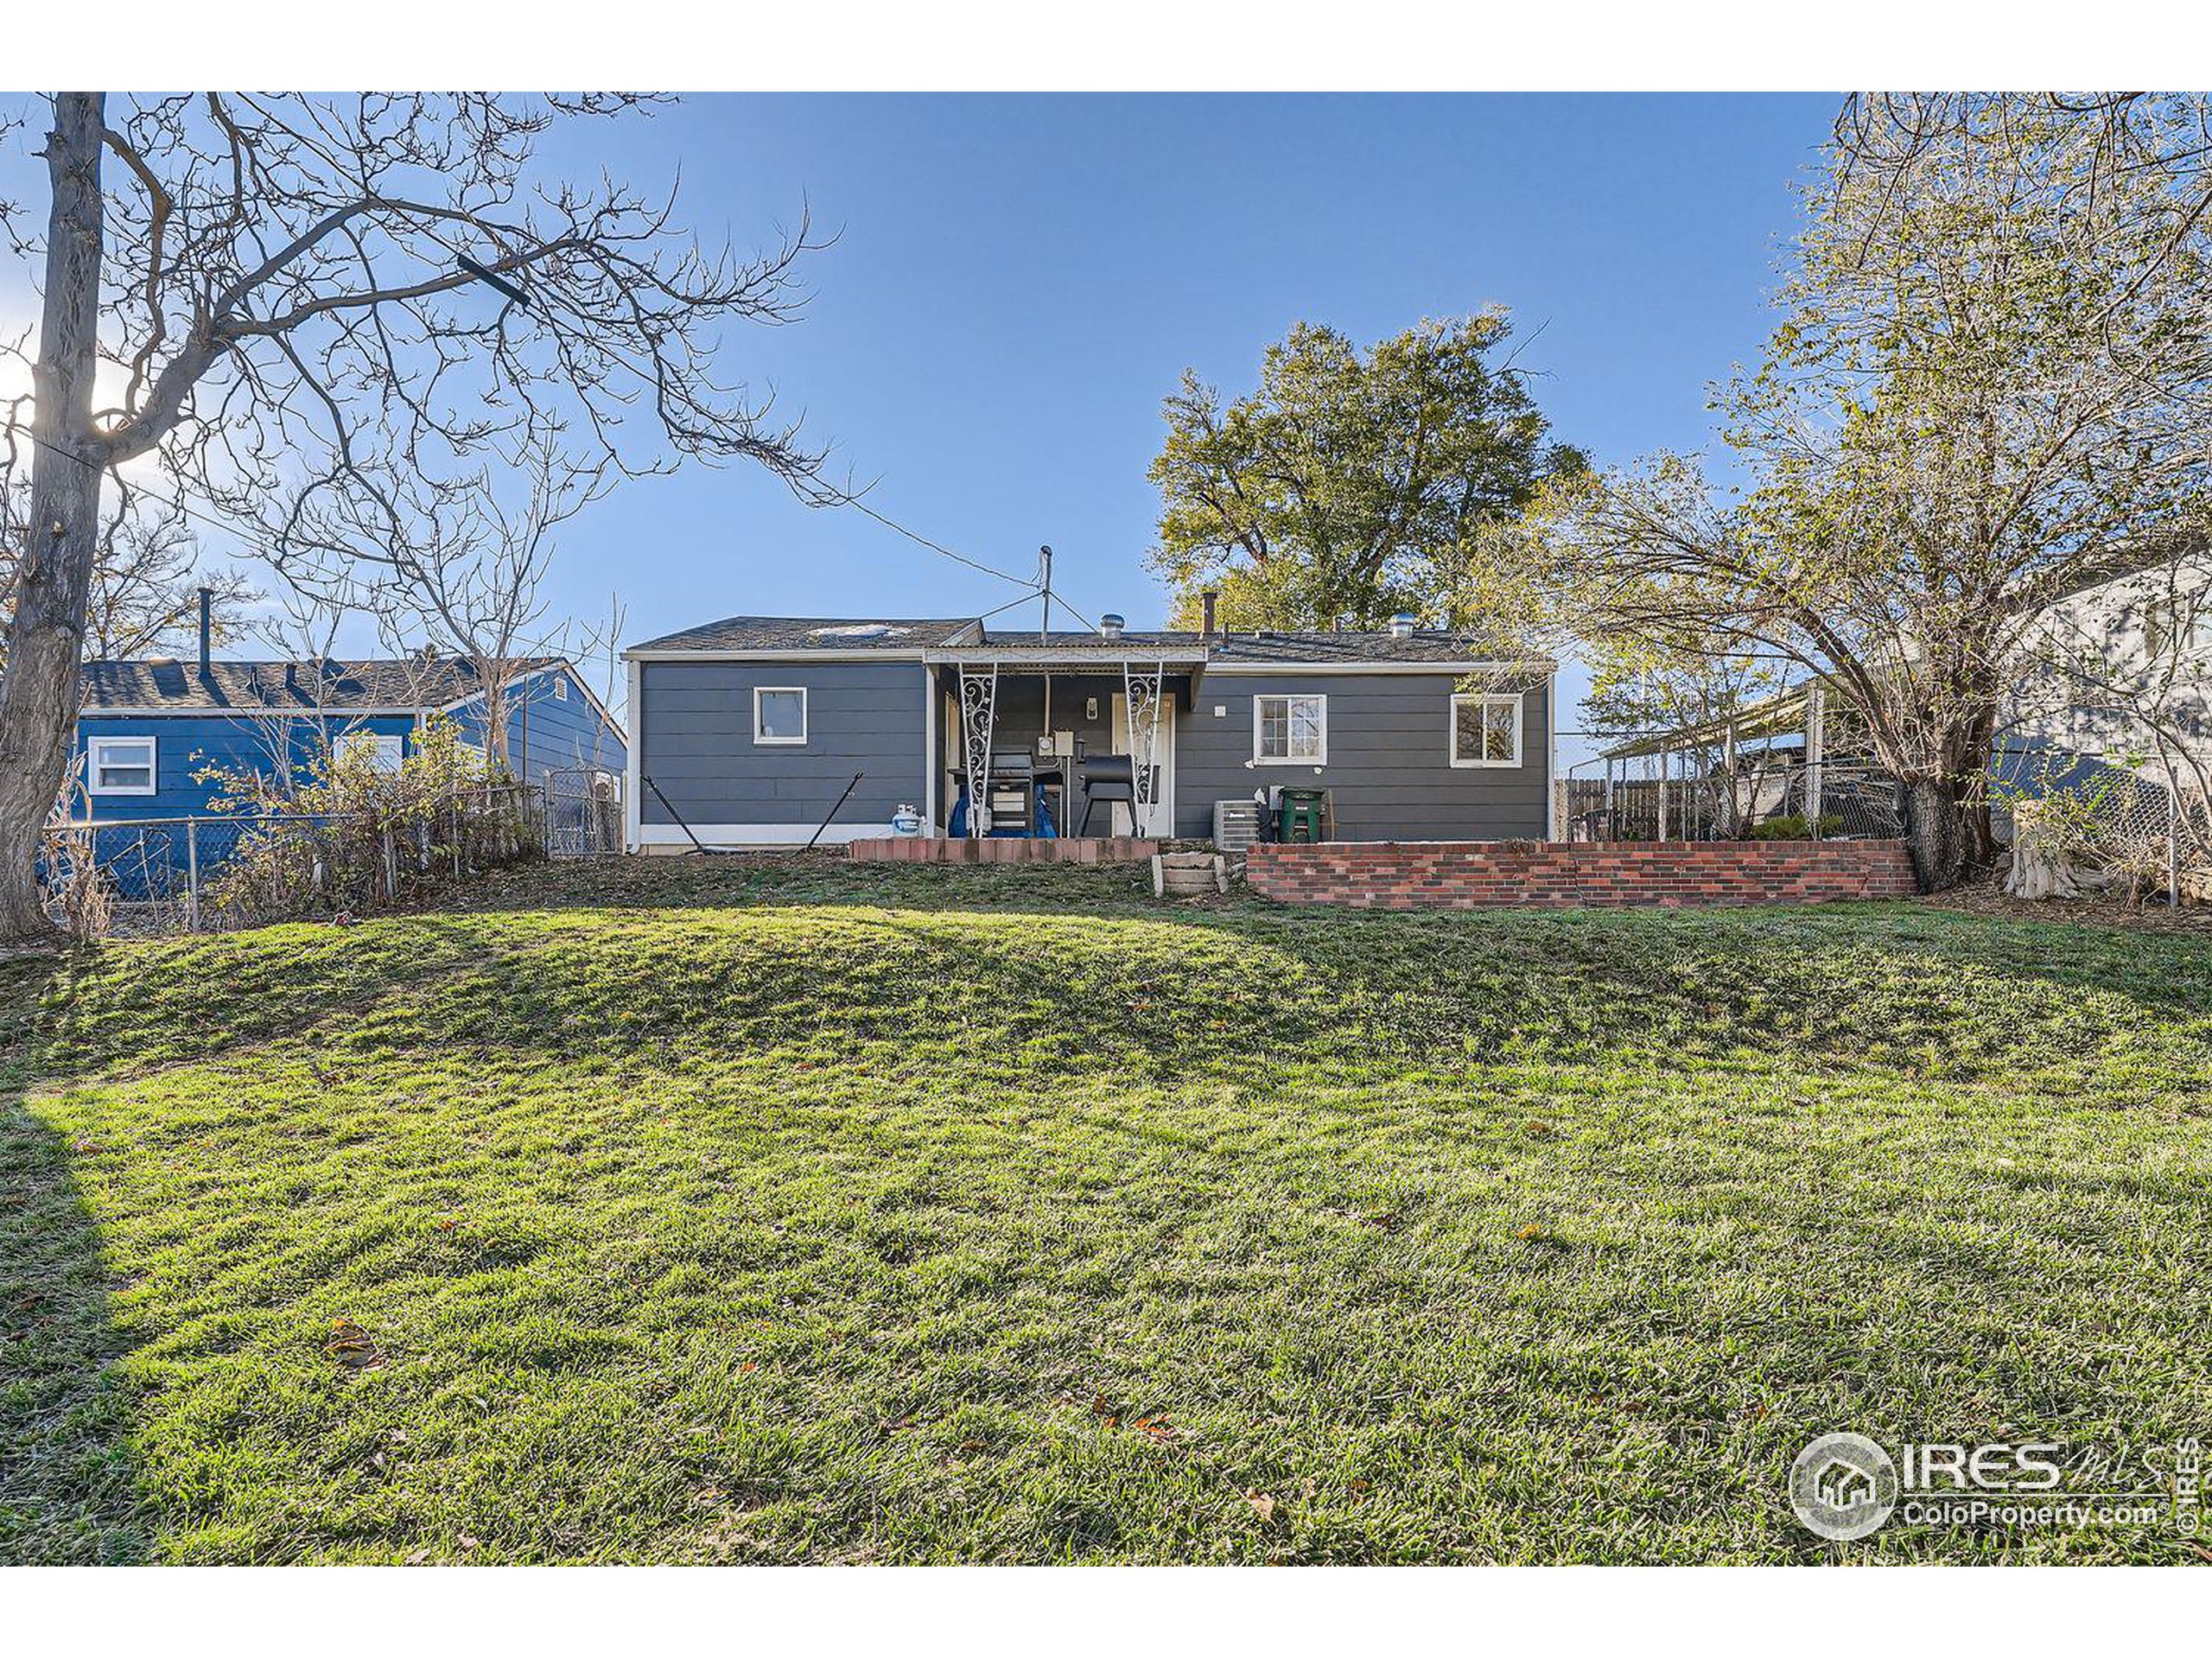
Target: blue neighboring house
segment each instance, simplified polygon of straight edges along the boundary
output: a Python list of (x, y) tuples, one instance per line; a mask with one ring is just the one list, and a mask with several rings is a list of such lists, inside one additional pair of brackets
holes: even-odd
[[(373, 743), (391, 765), (413, 750), (416, 730), (435, 713), (453, 718), (467, 741), (483, 743), (486, 698), (474, 665), (466, 660), (431, 656), (312, 662), (213, 660), (204, 647), (198, 664), (165, 658), (87, 662), (81, 670), (82, 702), (75, 741), (84, 794), (72, 812), (106, 823), (205, 814), (220, 791), (196, 775), (213, 766), (264, 772), (308, 767), (325, 744)], [(604, 774), (607, 788), (619, 788), (627, 758), (626, 734), (566, 658), (547, 658), (524, 662), (505, 693), (509, 766), (522, 781), (541, 785), (549, 772), (577, 769)]]

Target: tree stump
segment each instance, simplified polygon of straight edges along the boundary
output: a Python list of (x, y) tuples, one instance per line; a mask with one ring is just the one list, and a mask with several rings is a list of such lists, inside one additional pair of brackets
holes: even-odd
[(2014, 809), (2013, 859), (2003, 887), (2007, 895), (2024, 899), (2072, 899), (2082, 897), (2082, 889), (2070, 863), (2066, 839), (2044, 823), (2037, 802), (2020, 802)]

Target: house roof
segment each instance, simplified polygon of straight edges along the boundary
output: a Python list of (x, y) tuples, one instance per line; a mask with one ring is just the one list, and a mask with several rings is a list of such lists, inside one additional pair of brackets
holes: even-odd
[[(164, 658), (86, 662), (80, 671), (82, 708), (86, 712), (115, 709), (194, 710), (263, 713), (316, 709), (448, 708), (480, 692), (483, 685), (473, 663), (448, 657), (289, 662), (283, 660), (223, 660), (213, 662), (204, 678), (198, 663)], [(530, 673), (563, 662), (560, 658), (534, 658), (518, 661), (517, 673)]]
[(632, 652), (826, 651), (880, 650), (909, 653), (952, 642), (953, 635), (980, 635), (981, 625), (971, 619), (855, 618), (734, 616), (673, 632), (630, 647)]
[(1040, 639), (1036, 629), (989, 628), (974, 619), (808, 618), (739, 616), (671, 633), (631, 647), (629, 654), (848, 652), (864, 652), (916, 658), (991, 652), (1119, 658), (1153, 650), (1177, 656), (1201, 657), (1209, 662), (1299, 664), (1460, 664), (1487, 654), (1450, 630), (1419, 630), (1402, 639), (1387, 632), (1234, 632), (1209, 639), (1195, 631), (1124, 631), (1117, 639), (1090, 631), (1053, 631)]

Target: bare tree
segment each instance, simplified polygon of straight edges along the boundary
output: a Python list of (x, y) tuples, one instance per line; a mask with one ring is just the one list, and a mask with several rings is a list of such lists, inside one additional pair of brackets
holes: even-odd
[(371, 94), (351, 98), (207, 93), (110, 102), (103, 93), (54, 93), (44, 150), (51, 200), (43, 238), (23, 245), (44, 273), (32, 417), (31, 528), (9, 634), (9, 672), (0, 690), (0, 943), (47, 935), (34, 877), (36, 837), (63, 779), (98, 537), (102, 480), (148, 456), (188, 496), (276, 558), (333, 503), (363, 523), (405, 524), (387, 486), (395, 476), (456, 480), (488, 463), (499, 442), (536, 424), (583, 433), (614, 474), (660, 470), (683, 458), (754, 461), (813, 499), (820, 460), (762, 397), (715, 374), (718, 340), (730, 322), (780, 323), (796, 312), (793, 263), (810, 245), (806, 226), (753, 259), (703, 249), (677, 233), (671, 200), (651, 200), (610, 181), (586, 187), (540, 178), (532, 158), (551, 125), (621, 115), (640, 101), (624, 95), (525, 101), (485, 95)]
[(569, 625), (552, 619), (542, 588), (554, 556), (557, 529), (606, 493), (612, 480), (604, 455), (564, 448), (559, 432), (538, 425), (521, 435), (516, 450), (460, 478), (400, 473), (378, 480), (373, 506), (359, 492), (334, 493), (304, 508), (288, 531), (278, 568), (292, 587), (306, 594), (325, 594), (373, 613), (387, 645), (396, 654), (440, 653), (468, 663), (483, 696), (486, 759), (507, 765), (512, 693), (537, 658), (567, 653)]
[(2202, 287), (2212, 226), (2161, 206), (2188, 186), (2157, 164), (2113, 171), (2089, 188), (2091, 154), (2048, 139), (2048, 124), (2027, 121), (1936, 130), (1895, 168), (1870, 168), (1843, 150), (1813, 207), (1765, 361), (1721, 391), (1725, 435), (1753, 485), (1742, 497), (1714, 487), (1694, 461), (1669, 455), (1555, 493), (1551, 581), (1559, 610), (1592, 629), (1674, 651), (1766, 649), (1831, 683), (1863, 724), (1877, 761), (1904, 780), (1908, 831), (1923, 884), (1946, 887), (1991, 853), (1986, 771), (2001, 705), (2037, 620), (2054, 601), (2106, 579), (2171, 568), (2207, 549), (2212, 483), (2212, 347)]
[[(188, 520), (174, 503), (137, 491), (116, 489), (103, 512), (88, 593), (84, 644), (87, 658), (130, 658), (196, 631), (200, 587), (212, 592), (211, 619), (215, 639), (226, 641), (240, 634), (245, 608), (259, 597), (252, 583), (233, 569), (202, 569), (200, 549)], [(0, 611), (11, 607), (30, 527), (30, 486), (27, 474), (11, 466), (12, 455), (0, 461)]]

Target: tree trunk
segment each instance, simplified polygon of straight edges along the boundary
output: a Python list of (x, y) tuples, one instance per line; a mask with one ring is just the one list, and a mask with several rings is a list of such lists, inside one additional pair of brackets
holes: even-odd
[(1957, 885), (1968, 866), (1966, 826), (1961, 804), (1953, 787), (1942, 779), (1921, 778), (1905, 780), (1902, 786), (1907, 843), (1921, 892), (1932, 893)]
[(52, 183), (39, 357), (35, 374), (31, 505), (0, 690), (0, 945), (48, 942), (56, 931), (43, 910), (36, 867), (44, 829), (65, 780), (79, 704), (79, 670), (90, 577), (95, 559), (103, 454), (92, 424), (104, 224), (100, 171), (104, 125), (102, 93), (60, 93), (54, 99), (54, 123), (44, 151)]

